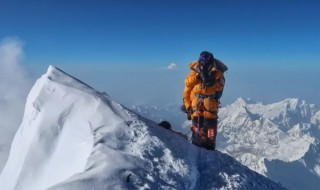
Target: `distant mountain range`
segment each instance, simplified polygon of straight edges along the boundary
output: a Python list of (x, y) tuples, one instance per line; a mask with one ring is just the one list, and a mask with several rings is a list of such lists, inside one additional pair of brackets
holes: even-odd
[[(303, 100), (299, 99), (287, 99), (277, 103), (269, 104), (258, 103), (251, 100), (240, 98), (233, 103), (219, 110), (218, 149), (223, 152), (230, 154), (239, 161), (253, 170), (272, 179), (281, 183), (290, 189), (313, 189), (320, 186), (320, 110), (316, 105), (307, 103)], [(132, 109), (148, 118), (155, 120), (160, 120), (167, 117), (169, 121), (174, 123), (175, 129), (185, 132), (189, 131), (186, 127), (190, 122), (186, 122), (185, 115), (179, 111), (178, 105), (170, 107), (174, 108), (172, 109), (148, 106), (132, 107)]]

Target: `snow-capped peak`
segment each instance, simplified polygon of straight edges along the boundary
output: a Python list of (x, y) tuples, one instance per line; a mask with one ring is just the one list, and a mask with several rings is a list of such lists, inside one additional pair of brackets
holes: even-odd
[(0, 187), (4, 190), (41, 190), (45, 189), (54, 190), (82, 190), (93, 189), (97, 190), (114, 189), (255, 189), (283, 189), (281, 186), (245, 167), (226, 154), (204, 150), (194, 146), (185, 139), (132, 112), (113, 100), (104, 93), (98, 92), (82, 82), (54, 67), (50, 66), (47, 73), (37, 80), (28, 97), (23, 121), (14, 139), (8, 162), (0, 176)]
[(312, 123), (316, 125), (319, 125), (319, 130), (320, 128), (320, 111), (316, 112), (313, 116), (311, 120)]
[[(291, 188), (295, 188), (293, 184), (298, 180), (290, 181), (285, 175), (280, 172), (276, 173), (269, 171), (272, 165), (279, 162), (286, 163), (294, 162), (305, 163), (305, 166), (301, 166), (301, 173), (308, 175), (313, 175), (317, 174), (320, 163), (317, 159), (319, 148), (312, 149), (309, 147), (319, 147), (320, 133), (319, 120), (319, 109), (313, 104), (309, 104), (305, 101), (297, 98), (290, 98), (277, 103), (267, 104), (247, 102), (240, 98), (232, 104), (221, 109), (219, 113), (219, 133), (223, 136), (221, 144), (224, 151), (252, 169), (271, 178), (280, 180)], [(320, 179), (314, 176), (309, 178), (313, 180), (313, 182), (307, 180), (299, 179), (300, 184), (304, 184), (298, 187), (305, 187), (312, 183), (320, 185)], [(309, 155), (307, 159), (305, 155)]]

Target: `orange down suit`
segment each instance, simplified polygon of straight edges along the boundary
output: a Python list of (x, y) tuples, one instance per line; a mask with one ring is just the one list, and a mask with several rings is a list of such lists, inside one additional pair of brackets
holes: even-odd
[(183, 95), (183, 102), (186, 109), (192, 109), (191, 120), (195, 117), (202, 116), (205, 118), (210, 119), (217, 118), (217, 112), (219, 104), (218, 100), (208, 96), (214, 95), (215, 93), (223, 90), (225, 81), (224, 77), (223, 72), (214, 68), (210, 71), (214, 73), (216, 81), (213, 86), (208, 87), (203, 84), (201, 80), (197, 77), (198, 73), (195, 71), (198, 67), (198, 60), (189, 65), (191, 71), (185, 79), (185, 85)]

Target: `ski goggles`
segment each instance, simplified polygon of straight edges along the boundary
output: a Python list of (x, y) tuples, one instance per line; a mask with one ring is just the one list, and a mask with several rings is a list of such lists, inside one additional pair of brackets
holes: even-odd
[(198, 60), (201, 64), (205, 64), (209, 62), (210, 58), (210, 56), (202, 55), (201, 55)]

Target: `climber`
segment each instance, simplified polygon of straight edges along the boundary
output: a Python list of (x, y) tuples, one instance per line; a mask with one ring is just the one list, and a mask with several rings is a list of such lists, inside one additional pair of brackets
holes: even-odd
[(198, 60), (199, 61), (192, 62), (189, 66), (191, 70), (185, 80), (185, 85), (183, 95), (183, 105), (180, 110), (187, 113), (188, 119), (192, 121), (191, 129), (192, 131), (192, 143), (198, 146), (211, 150), (215, 150), (218, 120), (218, 110), (225, 83), (224, 72), (229, 69), (219, 60), (214, 58), (214, 56), (209, 51), (202, 51)]

